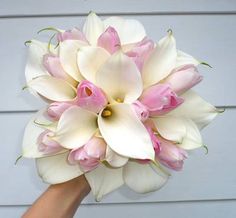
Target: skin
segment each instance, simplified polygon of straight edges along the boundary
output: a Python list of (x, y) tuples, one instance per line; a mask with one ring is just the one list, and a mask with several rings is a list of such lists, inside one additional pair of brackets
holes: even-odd
[(23, 215), (22, 218), (73, 218), (74, 215), (82, 200), (87, 196), (90, 191), (90, 187), (84, 175), (83, 175), (76, 178), (66, 182), (49, 186), (48, 188), (33, 204)]

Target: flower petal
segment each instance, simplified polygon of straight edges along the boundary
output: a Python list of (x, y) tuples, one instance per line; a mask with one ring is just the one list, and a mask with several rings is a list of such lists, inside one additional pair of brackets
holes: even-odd
[(105, 195), (113, 191), (123, 185), (124, 183), (122, 175), (122, 168), (114, 168), (116, 169), (109, 168), (102, 164), (100, 164), (96, 169), (90, 172), (86, 173), (85, 174), (86, 179), (87, 179), (90, 186), (93, 194), (95, 197), (96, 201), (100, 201), (104, 195)]
[(135, 43), (140, 41), (147, 35), (143, 26), (139, 21), (132, 19), (126, 19), (119, 17), (111, 17), (104, 20), (105, 29), (106, 28), (108, 28), (110, 26), (114, 28), (118, 33), (122, 45), (131, 43)]
[(169, 115), (161, 117), (156, 118), (152, 118), (153, 121), (158, 131), (162, 137), (168, 140), (173, 141), (178, 143), (177, 145), (182, 148), (185, 149), (192, 149), (203, 146), (202, 145), (202, 140), (200, 132), (196, 125), (192, 120), (188, 118), (181, 117), (167, 116)]
[(65, 182), (79, 176), (83, 174), (84, 173), (80, 170), (79, 165), (72, 165), (68, 164), (67, 159), (69, 151), (64, 153), (48, 157), (38, 158), (36, 160), (36, 164), (39, 176), (41, 177), (44, 182), (51, 184), (55, 184)]
[(154, 160), (154, 155), (155, 157), (154, 151), (150, 137), (148, 132), (143, 124), (139, 119), (131, 105), (125, 104), (116, 104), (109, 107), (111, 111), (111, 116), (107, 117), (102, 117), (102, 113), (99, 114), (98, 119), (98, 123), (100, 131), (105, 140), (112, 150), (121, 155), (132, 158), (143, 159), (149, 159)]
[(43, 65), (43, 58), (46, 53), (48, 53), (48, 45), (47, 43), (43, 43), (39, 41), (33, 39), (29, 45), (29, 47), (28, 56), (25, 70), (25, 74), (26, 80), (27, 82), (31, 80), (36, 77), (43, 75), (48, 75), (47, 71)]
[(124, 167), (123, 174), (124, 180), (126, 185), (134, 191), (138, 193), (146, 193), (155, 191), (159, 189), (167, 182), (168, 178), (168, 176), (157, 167), (153, 164), (140, 164), (136, 162), (132, 161), (129, 161), (127, 165)]
[(159, 82), (161, 80), (168, 76), (173, 68), (175, 67), (177, 55), (175, 38), (173, 36), (171, 32), (169, 32), (168, 35), (160, 40), (154, 50), (150, 55), (146, 62), (144, 64), (142, 74), (144, 85), (146, 87), (148, 87)]
[(85, 35), (87, 39), (90, 43), (92, 45), (96, 45), (99, 37), (103, 32), (104, 31), (104, 27), (103, 23), (99, 17), (93, 12), (90, 12), (83, 27), (83, 32)]
[(178, 50), (177, 53), (177, 57), (176, 64), (175, 68), (177, 68), (184, 65), (188, 65), (190, 64), (196, 66), (200, 64), (200, 62), (190, 55), (186, 53), (185, 53), (182, 51)]
[(95, 77), (96, 73), (98, 70), (105, 62), (109, 57), (111, 55), (104, 49), (99, 47), (95, 47), (87, 46), (80, 49), (77, 56), (77, 61), (79, 69), (84, 78), (85, 78), (90, 81), (90, 82), (95, 83)]
[(44, 153), (39, 151), (38, 146), (39, 146), (38, 139), (39, 135), (43, 132), (44, 132), (46, 128), (35, 123), (36, 120), (40, 120), (40, 122), (47, 124), (51, 123), (51, 121), (44, 116), (46, 109), (44, 109), (46, 108), (42, 109), (32, 116), (32, 117), (28, 123), (25, 128), (23, 140), (22, 154), (24, 157), (31, 158), (36, 158), (41, 157), (46, 155)]
[(106, 93), (110, 95), (111, 98), (115, 99), (119, 99), (125, 102), (133, 103), (142, 93), (142, 80), (139, 72), (134, 62), (120, 51), (118, 51), (109, 58), (106, 62), (99, 70), (96, 75), (96, 84), (102, 88)]
[(190, 90), (181, 95), (182, 98), (184, 98), (184, 103), (174, 110), (169, 113), (168, 114), (168, 115), (179, 116), (189, 118), (193, 120), (197, 125), (199, 129), (202, 129), (210, 123), (221, 111), (200, 97), (197, 93), (192, 90)]
[(184, 119), (180, 117), (168, 116), (169, 115), (161, 117), (156, 117), (151, 119), (155, 124), (157, 130), (162, 137), (169, 140), (174, 141), (179, 143), (183, 141), (183, 139), (185, 136), (187, 131)]
[(105, 160), (113, 167), (121, 167), (125, 165), (128, 161), (128, 158), (120, 155), (115, 152), (114, 152), (108, 145), (106, 149), (106, 153)]
[(50, 100), (55, 101), (66, 101), (73, 100), (76, 96), (76, 90), (72, 85), (65, 81), (61, 79), (58, 79), (48, 75), (43, 75), (45, 76), (40, 76), (28, 82), (27, 86), (31, 88), (38, 93), (44, 97)]
[(79, 71), (77, 64), (77, 56), (78, 50), (82, 47), (87, 45), (87, 43), (79, 40), (67, 40), (60, 43), (59, 52), (59, 56), (61, 64), (63, 68), (66, 72), (69, 75), (74, 79), (77, 81), (81, 81), (83, 78)]
[(95, 132), (97, 128), (97, 122), (96, 124), (97, 116), (97, 115), (84, 109), (77, 106), (73, 106), (68, 109), (62, 114), (58, 123), (57, 129), (54, 137), (51, 137), (65, 148), (73, 149), (78, 148), (84, 145), (92, 136)]

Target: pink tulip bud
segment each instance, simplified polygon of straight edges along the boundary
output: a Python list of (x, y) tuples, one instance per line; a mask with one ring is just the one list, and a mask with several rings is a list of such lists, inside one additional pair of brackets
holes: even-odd
[(39, 151), (44, 153), (45, 154), (54, 154), (62, 150), (63, 148), (62, 146), (55, 141), (49, 138), (55, 135), (54, 134), (54, 133), (48, 130), (46, 130), (40, 134), (38, 138), (38, 149)]
[(98, 37), (97, 45), (105, 49), (110, 53), (112, 54), (117, 51), (120, 47), (120, 40), (118, 34), (114, 28), (112, 27), (108, 27), (105, 31), (105, 32), (101, 34), (99, 38)]
[(62, 79), (67, 80), (69, 76), (64, 70), (60, 62), (60, 60), (58, 56), (51, 54), (45, 54), (43, 58), (43, 64), (47, 71), (54, 77)]
[(92, 83), (86, 80), (83, 80), (79, 85), (77, 91), (77, 97), (78, 97), (77, 101), (77, 105), (85, 109), (92, 111), (96, 113), (100, 113), (98, 112), (105, 107), (107, 103), (107, 99), (103, 91)]
[(160, 137), (158, 137), (158, 138), (160, 142), (160, 153), (157, 154), (156, 157), (162, 164), (174, 170), (178, 171), (182, 169), (184, 162), (184, 161), (187, 157), (188, 156), (186, 151), (176, 145), (172, 142), (164, 139)]
[(138, 42), (130, 51), (126, 52), (126, 55), (133, 59), (133, 60), (136, 64), (141, 73), (143, 65), (143, 64), (145, 61), (147, 59), (154, 48), (154, 42), (146, 37), (142, 40), (143, 41)]
[(137, 115), (142, 122), (143, 122), (148, 119), (149, 115), (149, 111), (147, 110), (146, 106), (141, 103), (140, 101), (136, 100), (132, 105)]
[(86, 42), (87, 42), (87, 40), (85, 36), (82, 31), (81, 32), (78, 28), (74, 28), (71, 30), (67, 30), (63, 32), (58, 33), (57, 36), (57, 40), (60, 42), (67, 40), (80, 40)]
[(47, 110), (47, 114), (50, 115), (48, 116), (55, 120), (59, 120), (63, 112), (70, 107), (74, 105), (73, 103), (61, 102), (54, 102), (50, 104)]
[(105, 141), (102, 138), (96, 137), (95, 136), (91, 138), (84, 146), (77, 149), (73, 149), (69, 154), (68, 158), (68, 162), (71, 164), (79, 164), (83, 171), (86, 172), (90, 171), (97, 167), (99, 165), (100, 161), (101, 160), (105, 158), (106, 145)]
[(152, 86), (145, 90), (141, 96), (139, 100), (140, 100), (140, 102), (146, 106), (151, 116), (156, 116), (165, 114), (179, 106), (185, 100), (182, 98), (177, 96), (175, 92), (171, 89), (169, 84), (159, 84)]
[(203, 76), (198, 73), (197, 68), (193, 65), (184, 65), (186, 66), (182, 66), (174, 70), (165, 80), (165, 82), (170, 84), (173, 91), (174, 91), (180, 95), (197, 84), (202, 81), (203, 77)]

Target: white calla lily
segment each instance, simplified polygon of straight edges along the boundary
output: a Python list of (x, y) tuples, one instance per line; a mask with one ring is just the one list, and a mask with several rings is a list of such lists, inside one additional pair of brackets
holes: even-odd
[(96, 74), (99, 69), (106, 61), (110, 56), (110, 54), (104, 49), (99, 47), (95, 47), (87, 46), (82, 48), (78, 51), (77, 58), (77, 63), (80, 71), (84, 78), (90, 81), (91, 82), (96, 83)]
[(83, 27), (83, 32), (85, 35), (87, 39), (90, 43), (92, 45), (96, 45), (99, 37), (103, 32), (104, 30), (104, 25), (102, 21), (94, 12), (90, 12)]
[(141, 95), (143, 86), (142, 85), (142, 81), (139, 70), (131, 59), (120, 51), (117, 52), (108, 58), (104, 65), (102, 66), (96, 74), (96, 84), (102, 88), (112, 99), (108, 100), (116, 100), (118, 99), (127, 103), (132, 103)]
[(69, 152), (64, 152), (66, 153), (63, 153), (47, 157), (37, 158), (36, 160), (36, 164), (39, 176), (41, 177), (44, 182), (51, 184), (55, 184), (62, 183), (77, 177), (83, 174), (83, 173), (79, 167), (79, 165), (70, 165), (67, 161), (67, 159)]
[(66, 148), (71, 149), (78, 148), (84, 145), (95, 133), (98, 127), (97, 126), (97, 115), (94, 113), (77, 106), (72, 106), (63, 113), (58, 123), (57, 128), (55, 132), (55, 136), (51, 138), (56, 141), (62, 146)]
[(123, 168), (111, 168), (107, 167), (103, 164), (100, 164), (96, 169), (90, 172), (84, 174), (91, 188), (92, 192), (95, 197), (96, 200), (99, 201), (101, 200), (103, 196), (113, 191), (118, 188), (124, 184), (122, 172), (123, 172)]
[(77, 40), (66, 40), (62, 42), (61, 42), (59, 46), (59, 56), (61, 63), (62, 66), (66, 73), (71, 76), (71, 77), (77, 81), (80, 81), (84, 79), (79, 71), (77, 63), (77, 54), (80, 48), (87, 45), (87, 43), (83, 41)]
[[(139, 42), (140, 41), (147, 35), (143, 26), (139, 21), (132, 19), (126, 19), (119, 17), (114, 17), (116, 16), (112, 17), (111, 17), (104, 20), (105, 29), (109, 27), (110, 26), (116, 29), (117, 32), (120, 38), (121, 43), (122, 45)], [(127, 34), (127, 33), (131, 33), (132, 34)]]
[(173, 36), (171, 31), (169, 31), (167, 36), (161, 39), (156, 46), (154, 50), (144, 64), (142, 72), (143, 81), (144, 83), (144, 87), (148, 87), (157, 83), (169, 75), (174, 68), (176, 64), (177, 53), (176, 46), (175, 38)]
[(162, 137), (168, 140), (177, 142), (179, 147), (181, 147), (185, 149), (194, 149), (202, 146), (202, 140), (200, 132), (196, 125), (192, 120), (188, 118), (181, 117), (167, 116), (152, 118), (157, 130)]
[(178, 50), (177, 53), (176, 65), (175, 68), (177, 68), (184, 65), (188, 65), (190, 64), (196, 66), (200, 64), (200, 62), (192, 56), (182, 51)]
[(222, 111), (218, 109), (200, 97), (197, 93), (192, 90), (190, 90), (181, 95), (184, 99), (184, 103), (179, 106), (168, 114), (169, 115), (177, 116), (180, 117), (184, 117), (192, 119), (197, 125), (199, 129), (203, 129), (206, 126)]
[(38, 146), (39, 146), (38, 142), (38, 138), (41, 133), (45, 131), (45, 127), (41, 125), (41, 126), (36, 124), (35, 121), (36, 120), (40, 120), (41, 122), (46, 124), (51, 122), (52, 121), (48, 120), (47, 119), (44, 115), (46, 111), (46, 109), (44, 108), (40, 110), (32, 116), (25, 128), (23, 140), (22, 152), (22, 156), (24, 157), (31, 158), (37, 158), (45, 156), (45, 154), (44, 153), (39, 151)]
[(148, 133), (145, 127), (135, 114), (133, 109), (131, 105), (125, 104), (116, 104), (109, 106), (108, 110), (110, 110), (112, 116), (107, 117), (103, 117), (101, 112), (98, 117), (98, 123), (100, 131), (105, 140), (112, 150), (121, 155), (132, 158), (143, 159), (147, 159), (154, 160), (154, 156), (155, 156), (153, 147), (152, 142)]
[(123, 171), (123, 175), (124, 181), (127, 186), (134, 191), (138, 193), (146, 193), (155, 191), (161, 188), (167, 181), (169, 176), (166, 174), (159, 168), (153, 164), (140, 164), (136, 162), (132, 161), (129, 161), (127, 165), (124, 167)]
[(60, 79), (48, 75), (44, 75), (35, 78), (27, 83), (27, 86), (49, 100), (56, 101), (68, 101), (73, 100), (76, 96), (76, 89), (69, 83), (64, 80)]

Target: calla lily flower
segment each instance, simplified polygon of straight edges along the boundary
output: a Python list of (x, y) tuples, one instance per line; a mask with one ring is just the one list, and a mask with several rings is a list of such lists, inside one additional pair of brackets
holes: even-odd
[(169, 175), (163, 166), (180, 171), (187, 156), (187, 150), (195, 149), (203, 146), (200, 130), (210, 123), (221, 111), (203, 99), (190, 89), (202, 80), (196, 68), (200, 62), (192, 56), (177, 49), (175, 39), (171, 31), (157, 43), (147, 38), (145, 31), (141, 23), (135, 20), (113, 17), (102, 20), (92, 11), (88, 16), (81, 31), (77, 28), (65, 31), (61, 31), (57, 34), (58, 46), (54, 47), (36, 40), (31, 40), (25, 72), (27, 87), (31, 93), (50, 104), (35, 114), (26, 126), (23, 141), (23, 156), (36, 159), (37, 170), (44, 182), (52, 184), (64, 182), (84, 174), (97, 201), (107, 194), (125, 184), (134, 191), (140, 193), (152, 192), (159, 189), (167, 182)]

